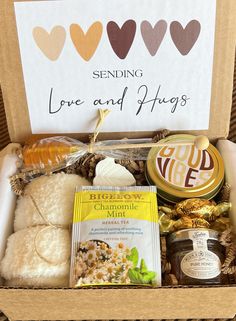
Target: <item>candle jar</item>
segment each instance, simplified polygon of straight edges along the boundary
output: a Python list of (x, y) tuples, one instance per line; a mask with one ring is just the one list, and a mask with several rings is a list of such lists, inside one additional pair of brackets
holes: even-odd
[[(166, 144), (169, 146), (158, 146), (151, 149), (148, 156), (146, 168), (146, 178), (150, 185), (156, 185), (157, 187), (159, 198), (168, 203), (174, 203), (179, 202), (185, 199), (194, 198), (198, 198), (211, 199), (215, 197), (222, 187), (224, 179), (224, 165), (222, 157), (216, 148), (211, 143), (207, 150), (198, 150), (196, 146), (191, 146), (185, 145), (185, 142), (192, 141), (196, 138), (195, 136), (178, 134), (179, 135), (172, 135), (158, 142)], [(180, 143), (184, 145), (175, 146), (174, 143)]]
[(198, 229), (186, 229), (170, 234), (167, 239), (167, 257), (171, 265), (171, 273), (175, 275), (180, 285), (217, 285), (224, 282), (224, 277), (221, 272), (221, 266), (224, 261), (225, 256), (224, 253), (224, 248), (219, 241), (219, 234), (217, 231), (200, 228)]

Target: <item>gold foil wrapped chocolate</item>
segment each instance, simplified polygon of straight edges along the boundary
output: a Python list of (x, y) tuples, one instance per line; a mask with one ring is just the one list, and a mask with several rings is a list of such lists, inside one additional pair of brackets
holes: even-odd
[(181, 202), (177, 204), (176, 205), (174, 209), (176, 212), (178, 216), (189, 216), (192, 218), (198, 217), (199, 218), (203, 218), (209, 220), (213, 219), (228, 211), (230, 209), (231, 205), (230, 203), (226, 202), (221, 203), (217, 205), (214, 201), (205, 200), (205, 199), (194, 198), (192, 199), (188, 199)]
[(226, 227), (229, 223), (229, 219), (220, 216), (228, 212), (231, 207), (231, 203), (225, 202), (217, 204), (213, 201), (206, 200), (204, 199), (195, 198), (191, 199), (188, 199), (176, 204), (174, 207), (166, 206), (160, 206), (159, 209), (160, 225), (162, 233), (167, 233), (172, 232), (183, 229), (194, 228), (208, 228), (213, 227), (218, 230), (223, 230), (225, 225)]

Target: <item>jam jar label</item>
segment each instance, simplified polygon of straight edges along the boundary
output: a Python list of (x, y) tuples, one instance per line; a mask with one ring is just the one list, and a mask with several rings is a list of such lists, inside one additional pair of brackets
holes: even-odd
[(193, 251), (184, 256), (184, 257), (181, 262), (181, 269), (184, 274), (192, 278), (199, 279), (211, 279), (217, 277), (221, 272), (221, 263), (219, 257), (214, 253), (207, 250), (205, 251)]
[(162, 178), (169, 183), (179, 187), (185, 188), (189, 188), (203, 185), (204, 184), (211, 179), (214, 169), (214, 162), (212, 157), (207, 150), (200, 151), (194, 146), (179, 146), (175, 147), (167, 146), (160, 149), (156, 157), (156, 167), (157, 171)]
[(184, 274), (192, 278), (199, 279), (211, 279), (217, 277), (221, 272), (221, 262), (218, 256), (214, 253), (208, 250), (207, 241), (209, 239), (209, 235), (208, 231), (189, 231), (189, 237), (193, 242), (193, 250), (184, 256), (181, 262), (181, 269)]

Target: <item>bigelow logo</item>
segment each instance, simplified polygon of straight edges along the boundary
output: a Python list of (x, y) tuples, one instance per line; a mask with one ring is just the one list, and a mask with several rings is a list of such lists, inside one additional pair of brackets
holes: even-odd
[(120, 194), (122, 193), (117, 194), (111, 193), (113, 194), (100, 193), (102, 194), (90, 194), (90, 200), (143, 200), (143, 198), (142, 194)]
[[(96, 21), (90, 26), (86, 32), (82, 28), (79, 24), (71, 24), (69, 32), (71, 40), (77, 52), (85, 61), (89, 61), (94, 55), (102, 38), (104, 31), (103, 25), (100, 21)], [(129, 52), (135, 39), (137, 32), (137, 25), (135, 21), (131, 19), (123, 23), (121, 28), (114, 20), (107, 23), (106, 28), (107, 38), (113, 51), (119, 59), (125, 59)], [(33, 30), (33, 37), (36, 44), (43, 54), (51, 61), (56, 61), (62, 53), (65, 43), (67, 35), (65, 28), (59, 25), (53, 27), (49, 32), (40, 26), (36, 26)], [(200, 22), (196, 20), (191, 20), (184, 28), (179, 21), (172, 21), (169, 28), (170, 32), (170, 35), (175, 46), (183, 56), (187, 55), (191, 51), (198, 39), (200, 34), (201, 28)], [(159, 20), (153, 27), (149, 21), (143, 21), (140, 25), (140, 30), (143, 41), (150, 55), (155, 56), (161, 45), (166, 35), (168, 27), (168, 23), (164, 20)]]
[(177, 186), (189, 188), (190, 187), (201, 185), (205, 183), (209, 180), (212, 175), (214, 166), (214, 162), (211, 156), (207, 150), (200, 151), (194, 146), (179, 146), (177, 147), (165, 147), (160, 150), (157, 156), (156, 163), (157, 170), (162, 177), (168, 182)]

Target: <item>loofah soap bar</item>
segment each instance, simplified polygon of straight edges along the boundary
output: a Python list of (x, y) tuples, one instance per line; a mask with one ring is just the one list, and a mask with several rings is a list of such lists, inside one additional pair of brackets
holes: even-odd
[(73, 210), (74, 194), (76, 186), (87, 186), (91, 185), (89, 181), (77, 175), (60, 173), (49, 176), (42, 176), (35, 179), (26, 186), (24, 195), (19, 198), (16, 209), (14, 227), (15, 231), (31, 226), (46, 224), (45, 220), (40, 216), (35, 205), (30, 196), (32, 196), (44, 217), (51, 223), (57, 225), (68, 225), (72, 223)]
[[(5, 256), (2, 261), (1, 266), (1, 275), (7, 280), (11, 280), (9, 284), (14, 284), (14, 278), (19, 283), (15, 285), (27, 286), (31, 283), (31, 285), (50, 286), (53, 284), (58, 284), (57, 282), (67, 278), (69, 274), (70, 241), (70, 234), (68, 230), (51, 228), (45, 228), (45, 226), (39, 226), (22, 230), (15, 233), (9, 237)], [(35, 252), (35, 238), (38, 232), (41, 231), (37, 244), (37, 249), (45, 259), (43, 259)], [(47, 259), (54, 263), (52, 264), (46, 262)], [(35, 278), (36, 282), (29, 282)]]

